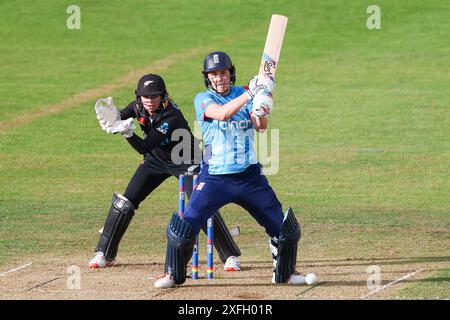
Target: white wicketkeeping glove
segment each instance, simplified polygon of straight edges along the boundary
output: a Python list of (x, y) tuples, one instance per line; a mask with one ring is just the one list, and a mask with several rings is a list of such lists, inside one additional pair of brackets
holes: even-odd
[(129, 138), (134, 135), (133, 134), (135, 128), (134, 121), (133, 123), (134, 118), (129, 118), (125, 120), (120, 120), (116, 121), (111, 124), (107, 124), (105, 130), (108, 133), (118, 133), (122, 134), (125, 138)]
[(270, 93), (274, 90), (275, 86), (275, 83), (273, 79), (274, 78), (263, 76), (265, 75), (256, 75), (250, 80), (249, 84), (249, 88), (247, 91), (249, 98), (250, 99), (254, 98), (258, 93), (262, 91), (267, 91), (265, 92)]
[(252, 115), (259, 118), (262, 117), (266, 116), (270, 114), (273, 108), (273, 99), (271, 94), (263, 91), (258, 93), (257, 93), (253, 99), (253, 102)]
[(112, 125), (115, 122), (121, 120), (119, 111), (117, 109), (114, 105), (112, 96), (107, 98), (101, 99), (96, 101), (95, 107), (95, 111), (101, 127), (104, 131), (108, 125)]

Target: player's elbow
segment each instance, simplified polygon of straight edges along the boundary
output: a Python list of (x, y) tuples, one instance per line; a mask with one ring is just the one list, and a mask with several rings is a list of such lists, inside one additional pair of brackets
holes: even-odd
[(217, 120), (221, 121), (225, 121), (229, 119), (230, 117), (229, 115), (225, 114), (221, 114), (217, 116), (219, 117), (218, 118)]
[(211, 115), (206, 114), (207, 117), (215, 120), (224, 121), (228, 120), (231, 116), (223, 112), (217, 112), (219, 113), (209, 114)]

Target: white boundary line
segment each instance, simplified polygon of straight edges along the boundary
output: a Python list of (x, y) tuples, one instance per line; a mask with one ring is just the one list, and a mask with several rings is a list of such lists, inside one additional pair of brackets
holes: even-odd
[(404, 276), (385, 285), (361, 297), (360, 299), (366, 299), (372, 295), (373, 295), (389, 287), (406, 279), (422, 271), (423, 271), (423, 269), (419, 269)]
[(19, 270), (27, 267), (32, 265), (32, 263), (28, 263), (28, 264), (23, 265), (19, 267), (15, 268), (3, 273), (0, 273), (0, 276), (6, 276), (7, 274), (15, 272)]

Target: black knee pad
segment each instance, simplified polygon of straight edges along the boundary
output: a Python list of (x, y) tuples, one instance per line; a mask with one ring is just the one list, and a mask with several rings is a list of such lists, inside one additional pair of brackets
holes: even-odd
[[(213, 242), (216, 249), (218, 253), (220, 259), (224, 264), (227, 258), (231, 256), (240, 256), (241, 252), (238, 246), (231, 235), (229, 230), (219, 211), (216, 211), (213, 216), (214, 237)], [(207, 229), (206, 225), (201, 228), (207, 234)]]
[(297, 253), (298, 242), (301, 237), (301, 228), (291, 208), (289, 208), (285, 214), (285, 215), (278, 240), (278, 250), (276, 258), (275, 277), (275, 283), (285, 283), (291, 274), (295, 272)]
[(126, 198), (123, 195), (115, 193), (112, 199), (112, 204), (108, 215), (97, 247), (95, 252), (102, 251), (105, 255), (106, 259), (110, 261), (114, 260), (117, 254), (119, 244), (134, 214), (134, 208), (132, 203)]
[(177, 213), (173, 213), (172, 217), (166, 231), (167, 242), (167, 246), (165, 268), (165, 272), (171, 274), (174, 278), (176, 284), (181, 284), (186, 281), (187, 265), (192, 255), (196, 237), (196, 234), (190, 224), (180, 217)]

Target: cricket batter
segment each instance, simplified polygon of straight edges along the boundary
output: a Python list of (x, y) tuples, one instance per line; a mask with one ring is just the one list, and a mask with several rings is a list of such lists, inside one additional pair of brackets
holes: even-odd
[[(297, 245), (301, 235), (300, 226), (290, 207), (283, 215), (282, 207), (268, 181), (261, 171), (262, 166), (257, 162), (253, 146), (254, 140), (253, 131), (265, 130), (268, 125), (268, 116), (272, 108), (271, 93), (274, 87), (273, 79), (262, 76), (255, 76), (250, 82), (248, 88), (234, 85), (236, 78), (236, 71), (229, 56), (223, 52), (212, 52), (205, 57), (203, 68), (204, 83), (207, 90), (196, 95), (194, 102), (197, 119), (200, 123), (205, 145), (204, 157), (198, 181), (197, 187), (193, 192), (183, 218), (174, 213), (167, 228), (167, 238), (168, 242), (165, 265), (165, 274), (153, 283), (156, 288), (167, 288), (185, 283), (188, 258), (192, 255), (196, 235), (214, 211), (229, 203), (235, 203), (246, 209), (265, 230), (269, 237), (269, 245), (274, 264), (272, 283), (305, 284), (305, 278), (295, 271), (297, 252)], [(255, 100), (264, 101), (264, 104), (252, 105), (255, 95), (267, 97)]]
[[(144, 155), (143, 160), (132, 177), (123, 195), (114, 193), (112, 200), (112, 204), (96, 249), (95, 257), (89, 262), (89, 268), (101, 268), (111, 266), (115, 261), (118, 250), (119, 244), (141, 202), (155, 190), (163, 181), (172, 176), (179, 178), (180, 174), (199, 171), (199, 159), (195, 160), (194, 156), (202, 153), (193, 151), (197, 146), (188, 124), (181, 111), (168, 95), (164, 81), (159, 75), (149, 74), (142, 77), (139, 81), (135, 93), (137, 99), (119, 112), (114, 106), (111, 98), (97, 100), (95, 108), (101, 127), (109, 133), (120, 133), (137, 152)], [(240, 263), (237, 257), (241, 254), (239, 249), (230, 234), (218, 210), (214, 215), (214, 225), (215, 231), (214, 244), (224, 265), (224, 271), (235, 271), (240, 270)], [(171, 155), (173, 149), (178, 142), (170, 138), (175, 129), (185, 129), (188, 134), (191, 150), (188, 161), (174, 163)], [(144, 139), (135, 134), (133, 121), (136, 117), (143, 132)], [(192, 176), (186, 176), (186, 192), (189, 198), (192, 191)], [(204, 229), (206, 233), (206, 223)]]

